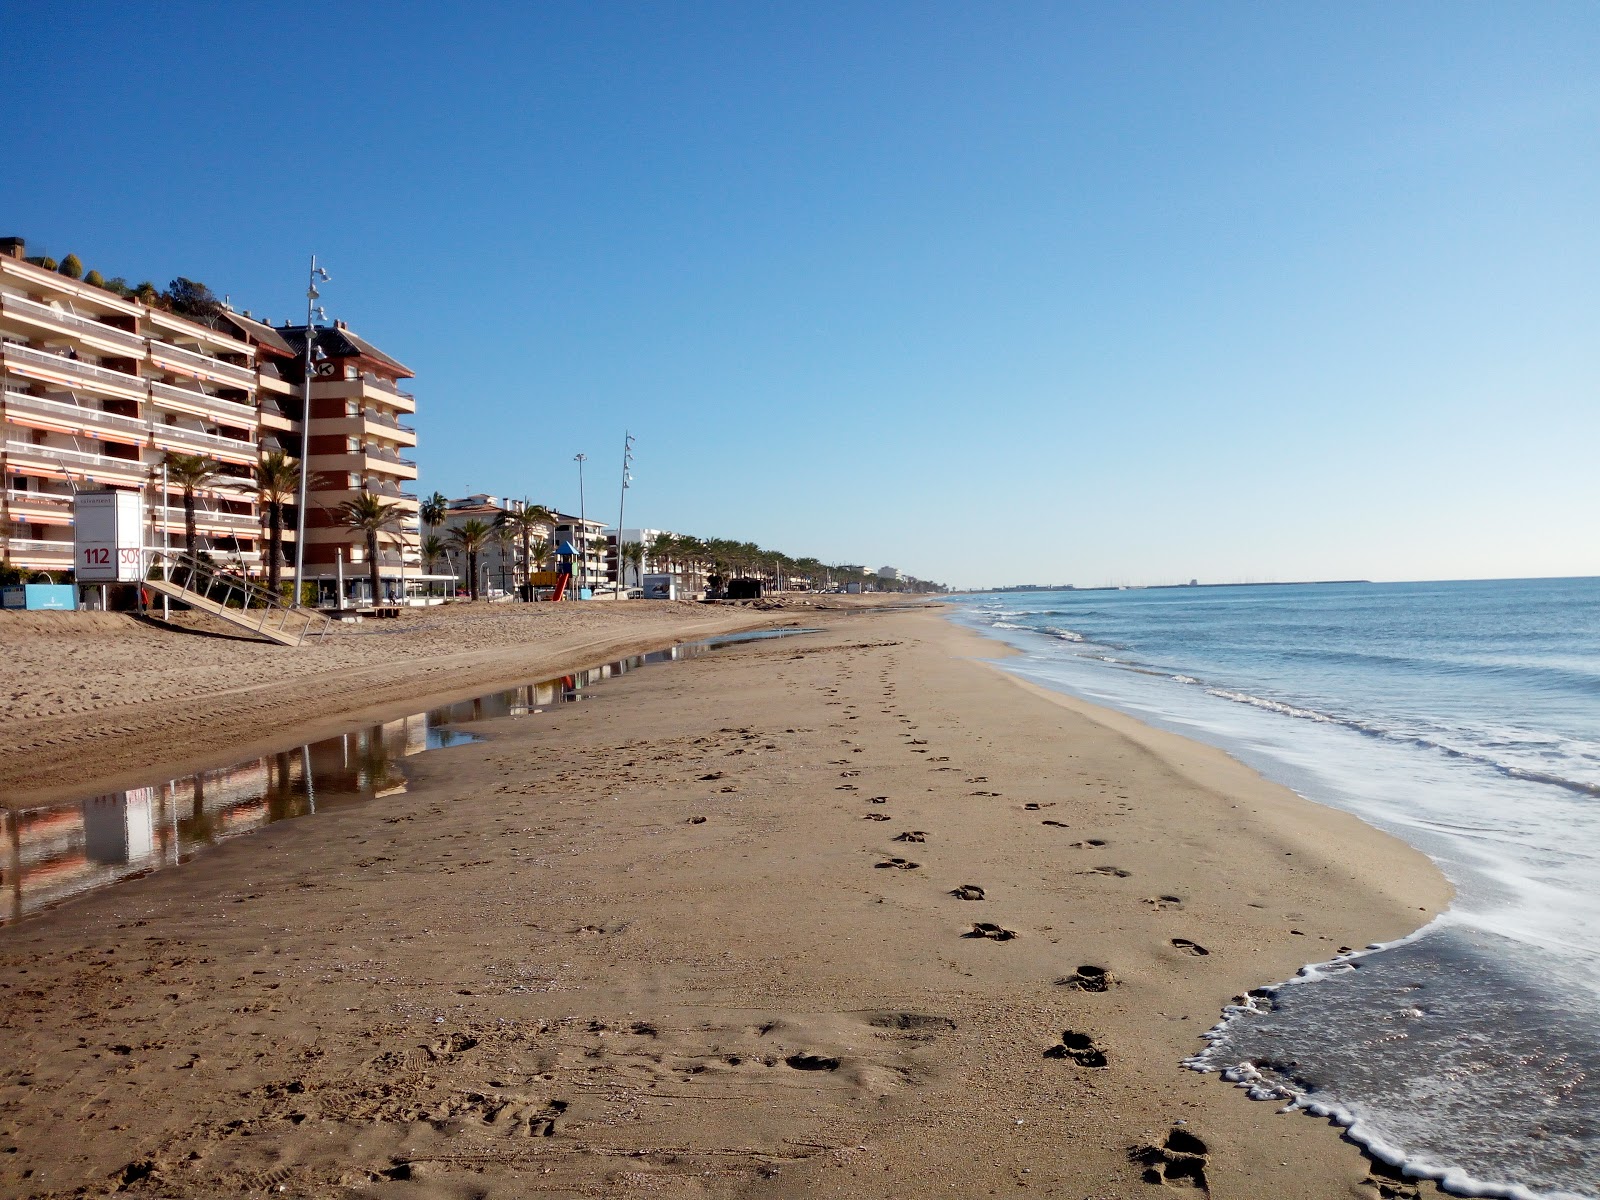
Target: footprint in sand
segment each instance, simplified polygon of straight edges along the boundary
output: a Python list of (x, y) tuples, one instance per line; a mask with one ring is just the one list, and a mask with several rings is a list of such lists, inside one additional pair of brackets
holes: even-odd
[(1056, 980), (1056, 984), (1082, 991), (1099, 993), (1105, 992), (1118, 985), (1119, 981), (1115, 975), (1106, 968), (1093, 965), (1081, 965), (1075, 974)]
[(1172, 938), (1169, 943), (1176, 949), (1193, 956), (1208, 956), (1211, 952), (1199, 944), (1185, 938)]
[(891, 819), (888, 814), (870, 813), (865, 815), (862, 819), (881, 822), (885, 822)]
[(1095, 1068), (1105, 1068), (1108, 1064), (1107, 1056), (1090, 1034), (1068, 1030), (1063, 1032), (1061, 1043), (1046, 1050), (1043, 1057), (1055, 1059), (1069, 1059), (1084, 1067)]
[(1039, 811), (1043, 809), (1055, 806), (1055, 802), (1028, 802), (1023, 805), (1024, 811)]
[(1092, 869), (1089, 873), (1118, 878), (1125, 878), (1129, 877), (1131, 873), (1127, 870), (1111, 866), (1101, 866)]
[(690, 818), (689, 818), (687, 823), (694, 824), (704, 824), (708, 819), (704, 816), (695, 816)]
[(784, 1059), (785, 1064), (793, 1069), (803, 1071), (833, 1071), (838, 1069), (841, 1064), (841, 1058), (812, 1054), (793, 1054)]
[(1012, 940), (1017, 936), (1015, 932), (1004, 928), (995, 923), (985, 922), (975, 922), (970, 931), (961, 935), (963, 938), (1002, 941)]
[(1187, 1129), (1175, 1126), (1166, 1137), (1162, 1145), (1141, 1145), (1130, 1148), (1129, 1157), (1131, 1161), (1144, 1167), (1143, 1180), (1150, 1184), (1208, 1191), (1205, 1169), (1208, 1164), (1208, 1146), (1202, 1139)]
[(969, 796), (978, 797), (998, 797), (1003, 794), (994, 791), (978, 790), (969, 793)]
[(868, 802), (874, 804), (883, 804), (887, 802), (888, 798), (885, 794), (884, 796), (874, 796), (868, 798)]
[(1106, 841), (1099, 839), (1085, 839), (1069, 844), (1070, 848), (1086, 849), (1091, 848), (1099, 848), (1107, 845)]
[(921, 864), (899, 857), (892, 857), (874, 864), (876, 868), (890, 868), (904, 870), (911, 870), (918, 869)]
[(915, 830), (905, 831), (895, 836), (892, 840), (896, 842), (907, 843), (922, 843), (927, 841), (927, 835), (925, 831)]
[(950, 892), (953, 897), (968, 901), (982, 901), (985, 897), (985, 890), (981, 886), (968, 884), (959, 886)]
[(856, 769), (851, 769), (840, 772), (840, 778), (854, 778), (859, 776), (861, 772)]
[(858, 786), (853, 784), (844, 784), (836, 787), (834, 790), (845, 791), (856, 791), (860, 790)]
[(1058, 828), (1068, 828), (1067, 824), (1058, 820), (1046, 819), (1041, 822), (1041, 825)]
[(1142, 902), (1161, 911), (1172, 909), (1180, 909), (1184, 906), (1182, 898), (1174, 895), (1162, 895), (1154, 897), (1148, 897)]
[(987, 783), (988, 781), (986, 776), (978, 775), (966, 779), (965, 782), (969, 784), (983, 783)]

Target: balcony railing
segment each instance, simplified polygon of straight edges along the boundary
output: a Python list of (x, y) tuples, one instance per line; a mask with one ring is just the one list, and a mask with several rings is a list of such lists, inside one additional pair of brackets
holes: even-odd
[(152, 361), (164, 359), (189, 371), (200, 371), (204, 377), (231, 383), (244, 388), (255, 388), (256, 375), (253, 369), (226, 362), (213, 357), (152, 339), (150, 346)]
[(258, 425), (257, 411), (253, 405), (233, 401), (191, 389), (178, 387), (152, 380), (149, 385), (151, 397), (158, 406), (188, 412), (201, 412), (215, 414), (233, 424), (252, 429)]
[[(258, 515), (206, 509), (202, 506), (197, 505), (196, 518), (198, 525), (248, 530), (253, 533), (261, 528), (262, 521)], [(180, 528), (186, 519), (182, 506), (155, 506), (151, 511), (153, 519)]]
[(117, 389), (117, 393), (132, 392), (142, 397), (146, 391), (146, 380), (142, 377), (86, 363), (68, 356), (40, 350), (13, 342), (4, 342), (3, 352), (8, 367), (18, 367), (26, 374), (29, 366), (42, 368), (84, 381), (91, 386), (103, 385)]
[(410, 469), (416, 470), (416, 463), (402, 458), (398, 453), (381, 447), (366, 445), (360, 452), (368, 458)]
[(64, 514), (70, 519), (72, 508), (72, 496), (24, 490), (15, 488), (5, 488), (5, 495), (10, 505), (26, 507), (55, 514)]
[(240, 461), (254, 463), (258, 457), (256, 443), (252, 440), (236, 438), (181, 426), (157, 423), (151, 426), (151, 433), (156, 444), (175, 443), (191, 447), (199, 447), (208, 452)]
[(41, 445), (9, 439), (3, 445), (8, 456), (37, 459), (62, 468), (77, 467), (82, 474), (92, 471), (117, 473), (143, 480), (148, 470), (140, 461), (118, 458), (48, 445)]
[(16, 538), (6, 538), (5, 543), (12, 554), (45, 555), (65, 557), (70, 565), (75, 553), (75, 542)]
[(133, 437), (142, 443), (150, 428), (144, 419), (108, 412), (79, 404), (45, 398), (7, 390), (3, 398), (7, 410), (16, 409), (32, 412), (61, 421), (78, 423), (81, 427), (116, 431)]
[(361, 416), (365, 421), (415, 437), (415, 430), (392, 417), (370, 408), (362, 409)]
[(71, 333), (95, 337), (120, 347), (127, 351), (130, 357), (143, 357), (146, 347), (146, 340), (143, 336), (30, 299), (10, 294), (0, 295), (0, 311), (19, 318), (48, 324)]

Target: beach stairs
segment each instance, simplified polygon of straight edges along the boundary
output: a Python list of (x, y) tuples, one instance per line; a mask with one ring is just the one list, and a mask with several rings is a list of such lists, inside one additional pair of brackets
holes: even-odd
[(181, 552), (158, 551), (151, 554), (151, 569), (142, 586), (149, 592), (178, 601), (268, 641), (287, 646), (302, 646), (309, 637), (324, 637), (332, 626), (331, 619), (313, 609), (291, 607), (262, 585)]

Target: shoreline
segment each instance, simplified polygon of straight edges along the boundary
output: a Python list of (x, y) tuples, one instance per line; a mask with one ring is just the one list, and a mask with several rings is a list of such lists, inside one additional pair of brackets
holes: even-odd
[[(1141, 1174), (1201, 1170), (1223, 1194), (1341, 1196), (1372, 1182), (1357, 1148), (1300, 1119), (1292, 1126), (1179, 1063), (1232, 995), (1292, 973), (1303, 961), (1415, 928), (1418, 910), (1444, 898), (1425, 859), (1380, 831), (1265, 781), (1221, 752), (1035, 687), (967, 654), (996, 646), (929, 609), (839, 619), (800, 641), (746, 645), (613, 682), (602, 703), (474, 726), (486, 740), (408, 761), (405, 794), (232, 840), (179, 870), (124, 883), (0, 932), (0, 978), (32, 997), (4, 1018), (21, 1070), (56, 1091), (19, 1090), (14, 1070), (2, 1086), (23, 1151), (0, 1167), (7, 1190), (36, 1195), (77, 1184), (36, 1177), (42, 1161), (89, 1185), (129, 1170), (160, 1194), (188, 1195), (274, 1175), (301, 1194), (450, 1194), (473, 1173), (496, 1195), (597, 1186), (730, 1195), (760, 1184), (778, 1194), (948, 1194), (950, 1187), (1049, 1186), (1144, 1196)], [(107, 1132), (92, 1148), (48, 1118), (92, 1083)], [(1085, 965), (1109, 968), (1116, 986), (1080, 989)], [(1014, 931), (1014, 940), (963, 937), (976, 920)], [(66, 1022), (92, 991), (120, 1002)], [(968, 883), (986, 888), (978, 903), (948, 895)], [(1205, 1148), (1190, 1154), (1172, 1130), (1189, 1129)], [(915, 870), (873, 869), (897, 856), (919, 862)]]

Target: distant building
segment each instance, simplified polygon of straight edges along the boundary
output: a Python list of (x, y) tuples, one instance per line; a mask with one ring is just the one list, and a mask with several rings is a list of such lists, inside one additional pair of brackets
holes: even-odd
[[(437, 530), (446, 540), (446, 562), (435, 567), (454, 574), (463, 588), (467, 587), (466, 572), (467, 566), (463, 553), (449, 544), (448, 533), (475, 518), (496, 530), (504, 518), (522, 509), (524, 501), (502, 499), (492, 495), (482, 493), (449, 502), (446, 517)], [(479, 553), (480, 593), (485, 590), (502, 591), (510, 595), (523, 580), (526, 565), (522, 561), (522, 538), (519, 532), (509, 537), (492, 536)], [(533, 542), (542, 540), (549, 548), (546, 570), (554, 567), (556, 541), (552, 524), (546, 523), (539, 526), (530, 537), (530, 550), (534, 549)], [(534, 563), (531, 569), (540, 570), (540, 564)]]
[(893, 581), (898, 581), (902, 575), (898, 568), (891, 566), (883, 566), (878, 569), (876, 573), (877, 577), (882, 580)]
[(573, 586), (594, 588), (608, 580), (606, 568), (607, 549), (606, 528), (603, 522), (582, 519), (576, 515), (557, 513), (551, 541), (557, 549), (564, 544), (570, 544), (575, 552), (572, 563), (574, 577)]
[[(646, 547), (641, 566), (626, 564), (626, 578), (621, 581), (625, 588), (642, 586), (642, 574), (657, 573), (657, 567), (650, 553), (650, 546), (664, 531), (652, 529), (632, 528), (620, 531), (622, 544), (638, 543)], [(612, 583), (618, 582), (618, 531), (613, 528), (605, 531), (605, 578)]]

